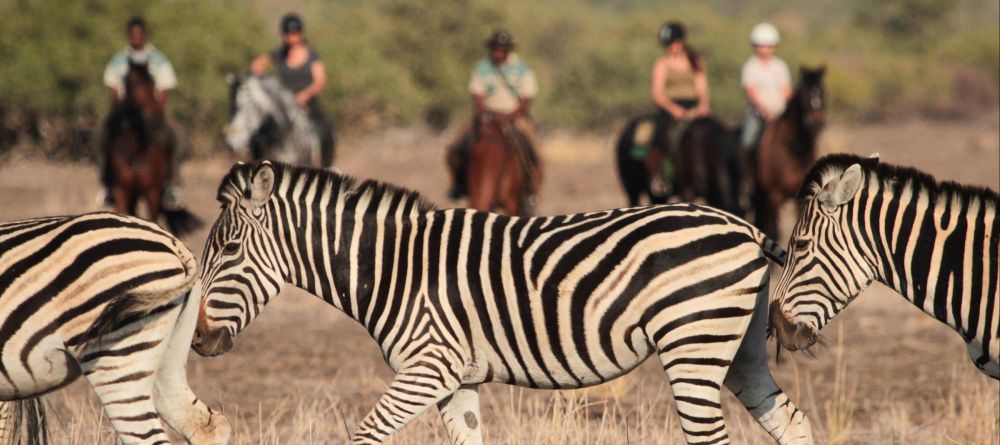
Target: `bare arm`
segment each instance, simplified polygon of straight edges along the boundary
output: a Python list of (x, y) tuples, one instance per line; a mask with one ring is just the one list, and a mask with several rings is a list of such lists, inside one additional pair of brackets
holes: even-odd
[(651, 98), (657, 106), (671, 114), (676, 118), (680, 118), (684, 112), (683, 108), (678, 105), (667, 97), (664, 93), (664, 89), (668, 74), (667, 58), (661, 57), (656, 60), (653, 67), (651, 89)]
[(698, 97), (698, 103), (696, 107), (696, 111), (699, 116), (707, 116), (709, 112), (710, 97), (706, 71), (702, 61), (702, 69), (694, 73), (694, 84), (696, 93)]
[(745, 90), (748, 100), (753, 107), (758, 113), (762, 117), (766, 120), (770, 119), (770, 111), (763, 107), (758, 96), (756, 87), (752, 86), (746, 86)]
[(296, 101), (303, 106), (320, 92), (325, 85), (326, 79), (325, 67), (321, 61), (317, 60), (310, 64), (310, 70), (314, 81), (308, 87), (296, 94)]
[(261, 75), (265, 74), (272, 64), (270, 56), (268, 54), (264, 54), (259, 56), (253, 60), (250, 66), (250, 70), (253, 74), (257, 75)]
[(118, 104), (122, 102), (121, 96), (119, 94), (118, 88), (114, 87), (109, 87), (109, 93), (111, 102), (113, 106)]

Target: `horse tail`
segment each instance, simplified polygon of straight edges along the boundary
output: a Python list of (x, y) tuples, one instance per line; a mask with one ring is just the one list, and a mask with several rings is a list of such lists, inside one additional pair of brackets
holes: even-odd
[(163, 210), (170, 232), (178, 237), (181, 237), (194, 231), (201, 227), (203, 223), (199, 218), (185, 208), (179, 207), (174, 209), (165, 209)]
[(28, 399), (0, 402), (0, 445), (15, 445), (22, 442), (22, 432), (26, 431), (25, 443), (29, 445), (46, 445), (50, 443), (50, 437), (44, 400), (40, 396)]

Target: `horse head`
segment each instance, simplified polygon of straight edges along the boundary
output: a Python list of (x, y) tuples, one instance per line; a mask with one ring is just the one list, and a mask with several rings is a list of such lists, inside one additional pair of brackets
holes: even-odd
[(313, 157), (318, 156), (319, 140), (313, 132), (307, 113), (295, 102), (294, 94), (280, 84), (277, 78), (270, 76), (232, 76), (228, 76), (230, 87), (230, 120), (225, 129), (225, 137), (227, 145), (236, 152), (249, 155), (255, 159), (268, 159), (297, 164), (311, 164)]
[(125, 104), (128, 109), (139, 112), (146, 116), (159, 114), (160, 110), (155, 97), (155, 82), (149, 70), (146, 62), (137, 62), (129, 59), (129, 68), (125, 77)]
[(230, 86), (230, 119), (224, 131), (227, 145), (235, 151), (244, 152), (248, 150), (251, 139), (264, 125), (267, 120), (282, 116), (281, 105), (270, 92), (263, 77), (252, 75), (231, 75), (226, 77)]
[(812, 139), (816, 137), (825, 125), (825, 92), (823, 82), (823, 77), (825, 73), (825, 65), (814, 68), (804, 66), (800, 67), (800, 81), (799, 86), (793, 99), (796, 103), (795, 105), (801, 110), (802, 122)]

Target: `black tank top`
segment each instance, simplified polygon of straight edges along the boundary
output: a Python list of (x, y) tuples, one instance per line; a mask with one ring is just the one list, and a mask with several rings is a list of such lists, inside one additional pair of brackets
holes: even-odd
[(313, 77), (311, 71), (311, 66), (313, 62), (319, 60), (319, 56), (310, 45), (308, 48), (308, 56), (306, 62), (299, 67), (293, 68), (287, 65), (286, 55), (287, 51), (284, 47), (280, 47), (270, 53), (270, 57), (276, 68), (276, 72), (280, 83), (294, 93), (297, 93), (303, 90), (313, 83)]

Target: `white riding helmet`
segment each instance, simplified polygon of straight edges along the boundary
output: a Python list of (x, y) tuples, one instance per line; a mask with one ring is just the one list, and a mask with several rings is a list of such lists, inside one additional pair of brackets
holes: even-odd
[(756, 25), (752, 30), (750, 34), (750, 40), (752, 45), (759, 46), (757, 45), (774, 46), (780, 42), (780, 36), (778, 31), (772, 24), (765, 22), (763, 22)]

